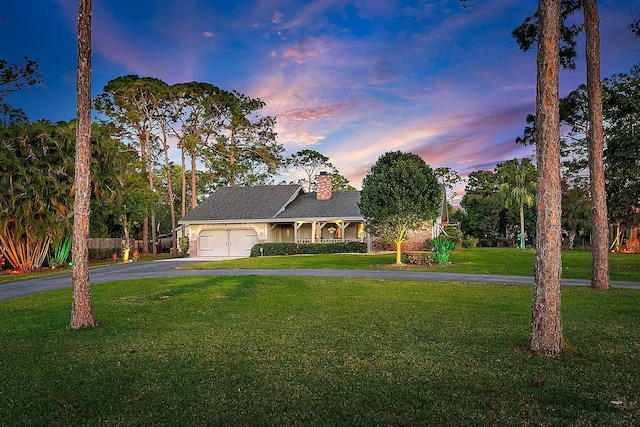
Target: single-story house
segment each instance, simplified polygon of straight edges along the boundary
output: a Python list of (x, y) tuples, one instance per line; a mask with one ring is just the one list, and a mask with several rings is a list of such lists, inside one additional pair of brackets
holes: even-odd
[(332, 192), (331, 174), (321, 173), (317, 178), (317, 192), (306, 193), (301, 185), (281, 185), (220, 188), (180, 220), (179, 224), (185, 226), (185, 233), (189, 238), (189, 255), (193, 257), (249, 256), (252, 247), (258, 242), (289, 242), (312, 243), (351, 241), (369, 241), (364, 227), (365, 221), (358, 206), (361, 194), (357, 191)]

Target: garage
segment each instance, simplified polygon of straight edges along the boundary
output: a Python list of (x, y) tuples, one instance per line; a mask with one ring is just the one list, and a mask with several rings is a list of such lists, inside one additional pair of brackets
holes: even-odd
[(253, 246), (258, 243), (258, 236), (255, 230), (251, 229), (221, 229), (217, 230), (205, 230), (200, 233), (199, 242), (199, 256), (206, 257), (248, 257)]

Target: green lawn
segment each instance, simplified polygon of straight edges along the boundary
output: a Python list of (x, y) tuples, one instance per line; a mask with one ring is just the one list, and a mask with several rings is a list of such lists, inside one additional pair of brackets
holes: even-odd
[[(245, 258), (233, 260), (202, 263), (181, 267), (191, 269), (264, 268), (316, 268), (361, 269), (396, 268), (421, 269), (407, 266), (397, 267), (392, 265), (395, 261), (395, 254), (327, 254), (323, 255), (306, 255), (267, 257)], [(491, 274), (525, 276), (532, 276), (536, 253), (532, 250), (520, 250), (512, 248), (472, 248), (474, 249), (454, 250), (450, 260), (452, 265), (426, 267), (422, 270), (478, 274)], [(611, 253), (610, 258), (610, 276), (612, 280), (631, 281), (640, 281), (640, 254), (627, 254)], [(563, 261), (563, 277), (589, 279), (591, 275), (591, 253), (584, 251), (564, 251), (562, 255)]]
[(275, 278), (250, 276), (151, 280), (92, 285), (94, 308), (100, 328), (75, 332), (68, 329), (71, 302), (68, 288), (0, 303), (0, 425), (346, 425), (563, 425), (640, 426), (640, 373), (638, 362), (640, 351), (640, 292), (618, 289), (600, 293), (586, 288), (563, 288), (563, 329), (571, 352), (555, 360), (532, 356), (525, 351), (529, 334), (532, 287), (336, 278)]

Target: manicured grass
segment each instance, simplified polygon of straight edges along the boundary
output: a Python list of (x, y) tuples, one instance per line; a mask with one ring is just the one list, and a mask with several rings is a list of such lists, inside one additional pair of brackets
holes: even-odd
[[(455, 250), (451, 257), (451, 264), (442, 266), (436, 265), (424, 268), (406, 266), (396, 267), (392, 265), (395, 261), (395, 254), (335, 254), (245, 258), (233, 260), (201, 263), (181, 267), (189, 269), (267, 268), (316, 268), (361, 269), (397, 268), (477, 274), (491, 274), (525, 276), (532, 276), (535, 262), (535, 252), (529, 249), (521, 250), (510, 248), (472, 248), (474, 249)], [(609, 259), (611, 280), (640, 281), (640, 254), (624, 254), (612, 253)], [(591, 253), (584, 251), (563, 251), (563, 277), (587, 279), (591, 278)]]
[(66, 289), (4, 302), (0, 306), (0, 424), (8, 425), (378, 425), (640, 425), (640, 376), (637, 359), (640, 349), (640, 292), (627, 290), (596, 292), (586, 288), (563, 288), (563, 314), (565, 337), (571, 349), (567, 355), (554, 360), (527, 354), (532, 287), (405, 281), (361, 280), (334, 278), (272, 278), (251, 276), (149, 280), (92, 285), (94, 309), (101, 326), (94, 330), (69, 331), (70, 294)]

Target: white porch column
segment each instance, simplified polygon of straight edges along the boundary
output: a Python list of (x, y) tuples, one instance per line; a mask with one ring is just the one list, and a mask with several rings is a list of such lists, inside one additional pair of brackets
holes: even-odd
[(299, 221), (295, 221), (297, 222), (294, 222), (294, 242), (297, 243), (298, 243), (298, 232), (299, 228), (303, 225), (303, 222)]

